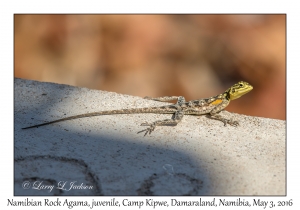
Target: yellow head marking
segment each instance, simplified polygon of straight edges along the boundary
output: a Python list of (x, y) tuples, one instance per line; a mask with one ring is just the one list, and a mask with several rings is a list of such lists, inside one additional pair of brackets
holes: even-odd
[(227, 90), (225, 91), (229, 94), (230, 100), (234, 100), (251, 91), (253, 88), (250, 84), (246, 82), (241, 81), (237, 83)]
[(222, 103), (223, 100), (222, 99), (218, 99), (216, 100), (211, 103), (212, 105), (216, 105)]

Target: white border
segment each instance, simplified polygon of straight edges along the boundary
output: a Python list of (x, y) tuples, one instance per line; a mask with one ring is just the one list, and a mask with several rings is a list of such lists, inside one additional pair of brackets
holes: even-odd
[[(287, 197), (261, 197), (265, 200), (286, 200), (293, 199), (294, 203), (292, 209), (300, 209), (299, 199), (299, 179), (300, 175), (299, 164), (299, 141), (297, 129), (299, 127), (298, 116), (300, 104), (300, 100), (298, 93), (299, 88), (300, 38), (300, 22), (299, 7), (296, 1), (264, 1), (260, 0), (242, 1), (233, 0), (229, 1), (214, 0), (210, 1), (159, 1), (155, 0), (149, 1), (140, 1), (136, 0), (118, 1), (82, 1), (79, 3), (75, 1), (61, 1), (56, 0), (46, 1), (1, 1), (0, 5), (1, 15), (0, 21), (1, 29), (0, 37), (1, 83), (0, 89), (2, 98), (1, 107), (1, 155), (1, 196), (0, 207), (7, 207), (7, 198), (13, 199), (13, 100), (13, 14), (16, 13), (198, 13), (240, 13), (276, 13), (287, 14), (287, 111)], [(73, 200), (81, 199), (78, 197), (72, 197)], [(138, 200), (146, 198), (134, 197)], [(24, 197), (14, 197), (19, 200)], [(42, 196), (36, 199), (42, 199)], [(252, 197), (246, 197), (248, 200)]]

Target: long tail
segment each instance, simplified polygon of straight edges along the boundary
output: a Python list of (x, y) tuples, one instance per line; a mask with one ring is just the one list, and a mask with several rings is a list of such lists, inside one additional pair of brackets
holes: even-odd
[(174, 113), (174, 109), (170, 108), (167, 110), (166, 111), (166, 107), (163, 106), (161, 107), (144, 108), (128, 109), (114, 110), (104, 111), (89, 113), (63, 118), (57, 120), (51, 121), (44, 123), (31, 126), (22, 128), (22, 129), (26, 129), (38, 127), (47, 125), (63, 121), (88, 117), (98, 116), (105, 115), (125, 114), (129, 114), (148, 113), (161, 113), (162, 109), (164, 112), (165, 113)]

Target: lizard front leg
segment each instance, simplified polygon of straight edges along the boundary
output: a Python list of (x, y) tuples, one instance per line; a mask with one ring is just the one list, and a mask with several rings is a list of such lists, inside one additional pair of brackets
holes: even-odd
[(213, 109), (212, 109), (210, 113), (209, 113), (211, 118), (222, 121), (224, 124), (225, 127), (228, 124), (232, 126), (237, 126), (239, 125), (238, 121), (233, 121), (231, 118), (230, 120), (223, 117), (219, 114), (227, 105), (228, 107), (229, 101), (225, 100), (223, 100), (223, 102), (217, 106)]
[(231, 118), (230, 120), (223, 117), (219, 114), (210, 114), (211, 118), (222, 121), (224, 123), (224, 127), (225, 126), (228, 124), (232, 126), (238, 126), (239, 124), (239, 122), (237, 121), (233, 121)]
[(158, 101), (163, 102), (175, 100), (177, 100), (177, 103), (175, 104), (181, 105), (186, 102), (184, 97), (182, 96), (165, 96), (156, 98), (152, 98), (147, 96), (143, 98), (145, 98), (145, 99)]
[(177, 110), (173, 115), (171, 119), (168, 119), (156, 121), (152, 123), (142, 123), (141, 126), (149, 126), (149, 128), (143, 130), (138, 132), (138, 133), (145, 132), (144, 136), (146, 136), (149, 132), (149, 136), (153, 130), (154, 132), (155, 127), (158, 126), (175, 126), (180, 122), (184, 115), (184, 112), (181, 110)]

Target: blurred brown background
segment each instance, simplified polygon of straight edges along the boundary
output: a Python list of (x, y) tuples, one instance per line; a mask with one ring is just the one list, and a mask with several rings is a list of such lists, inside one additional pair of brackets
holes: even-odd
[(148, 96), (183, 95), (189, 100), (213, 96), (222, 92), (235, 83), (241, 80), (247, 81), (254, 86), (254, 90), (241, 98), (231, 103), (227, 110), (243, 114), (286, 120), (286, 15), (281, 15), (14, 15), (14, 57), (15, 77), (43, 81), (66, 84), (139, 96)]

